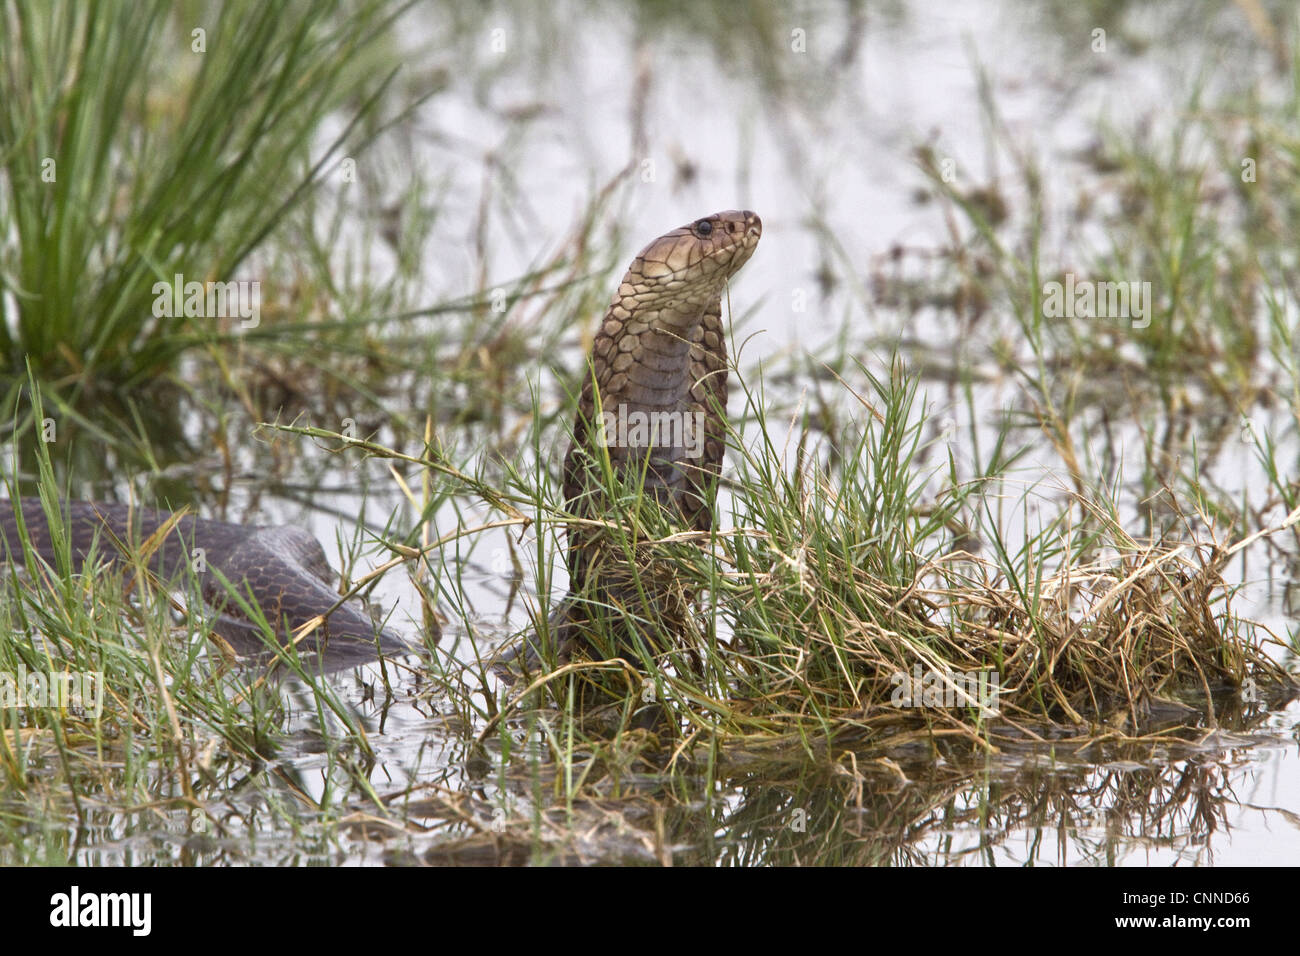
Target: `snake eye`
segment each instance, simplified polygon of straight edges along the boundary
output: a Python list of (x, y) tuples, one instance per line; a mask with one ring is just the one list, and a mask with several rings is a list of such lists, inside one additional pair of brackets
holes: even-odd
[(713, 233), (713, 222), (706, 220), (698, 220), (694, 225), (694, 231), (697, 236), (701, 238), (707, 238)]

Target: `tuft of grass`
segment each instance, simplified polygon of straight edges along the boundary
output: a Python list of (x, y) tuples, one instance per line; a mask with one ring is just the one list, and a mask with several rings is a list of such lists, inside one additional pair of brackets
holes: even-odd
[[(804, 431), (792, 448), (778, 446), (759, 391), (742, 386), (756, 437), (751, 445), (734, 436), (733, 525), (709, 536), (676, 531), (625, 482), (605, 472), (611, 551), (625, 562), (649, 609), (700, 593), (702, 613), (685, 617), (632, 613), (618, 601), (613, 615), (593, 615), (595, 657), (561, 666), (506, 704), (505, 714), (544, 687), (564, 720), (571, 717), (582, 736), (612, 734), (615, 748), (638, 724), (634, 717), (646, 701), (666, 704), (692, 739), (785, 740), (819, 752), (812, 739), (878, 745), (926, 734), (957, 734), (985, 747), (1002, 737), (1141, 735), (1182, 723), (1215, 722), (1216, 701), (1233, 694), (1258, 703), (1293, 694), (1295, 683), (1265, 651), (1274, 638), (1234, 613), (1225, 567), (1243, 548), (1300, 520), (1231, 543), (1195, 539), (1191, 520), (1180, 538), (1140, 541), (1124, 530), (1113, 501), (1066, 496), (1060, 514), (1014, 544), (992, 512), (1010, 460), (999, 440), (984, 474), (945, 486), (917, 465), (927, 418), (916, 406), (916, 381), (896, 361), (887, 380), (860, 369), (871, 389), (854, 397), (862, 413), (829, 449), (809, 442)], [(582, 720), (594, 681), (615, 701), (612, 725)], [(974, 554), (963, 512), (982, 530), (990, 555)], [(647, 639), (631, 649), (622, 638), (630, 628)], [(1032, 487), (1014, 504), (1027, 514)], [(574, 520), (557, 508), (552, 521)], [(1090, 520), (1073, 522), (1077, 506)]]
[[(386, 84), (367, 77), (389, 25), (403, 8), (380, 2), (283, 7), (233, 0), (189, 22), (160, 0), (120, 5), (45, 4), (11, 0), (0, 18), (0, 44), (6, 52), (0, 78), (0, 290), (0, 367), (19, 377), (26, 359), (44, 380), (131, 387), (169, 369), (184, 350), (230, 333), (215, 316), (156, 315), (159, 281), (170, 287), (176, 274), (200, 283), (233, 281), (263, 243), (341, 157), (358, 149), (357, 124), (375, 110)], [(352, 118), (328, 144), (318, 140), (322, 121), (345, 107)]]

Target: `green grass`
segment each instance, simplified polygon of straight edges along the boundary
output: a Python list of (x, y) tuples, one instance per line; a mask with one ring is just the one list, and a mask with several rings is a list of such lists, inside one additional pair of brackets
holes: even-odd
[[(291, 211), (362, 146), (357, 125), (375, 110), (386, 84), (373, 71), (396, 7), (378, 3), (274, 7), (237, 0), (208, 10), (193, 21), (169, 15), (170, 5), (158, 2), (97, 6), (13, 2), (0, 22), (7, 63), (0, 75), (0, 96), (7, 105), (0, 123), (0, 290), (0, 362), (17, 378), (28, 360), (43, 379), (74, 383), (79, 390), (109, 386), (132, 388), (173, 367), (181, 353), (206, 343), (232, 342), (240, 324), (218, 316), (155, 316), (156, 285), (182, 273), (188, 283), (261, 277), (253, 258)], [(331, 142), (320, 141), (322, 120), (356, 102), (350, 121)], [(271, 309), (289, 293), (267, 281), (265, 307)]]

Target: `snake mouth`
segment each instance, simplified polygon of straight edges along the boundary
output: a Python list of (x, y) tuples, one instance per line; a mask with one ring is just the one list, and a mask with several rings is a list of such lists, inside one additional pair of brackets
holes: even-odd
[(723, 228), (719, 231), (731, 242), (720, 245), (713, 253), (716, 257), (728, 252), (739, 258), (736, 265), (728, 271), (735, 273), (752, 252), (762, 234), (762, 223), (760, 217), (751, 210), (721, 212), (698, 222), (717, 222)]
[(753, 210), (730, 210), (721, 212), (697, 221), (697, 225), (701, 223), (720, 225), (725, 233), (733, 237), (738, 242), (748, 244), (760, 237), (762, 233), (762, 220)]
[[(761, 219), (751, 210), (736, 211), (731, 210), (718, 213), (696, 222), (695, 226), (707, 222), (714, 227), (707, 238), (700, 237), (693, 227), (683, 227), (678, 233), (688, 233), (697, 245), (697, 252), (701, 261), (692, 263), (675, 275), (676, 279), (690, 279), (682, 274), (694, 271), (700, 280), (710, 279), (709, 271), (721, 272), (723, 280), (734, 274), (751, 256), (762, 233)], [(714, 265), (714, 270), (702, 270), (698, 267), (710, 260)]]

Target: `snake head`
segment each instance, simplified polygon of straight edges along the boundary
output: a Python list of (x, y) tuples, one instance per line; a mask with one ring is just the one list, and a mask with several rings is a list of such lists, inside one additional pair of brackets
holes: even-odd
[(753, 253), (761, 236), (761, 219), (752, 211), (729, 210), (710, 215), (673, 230), (654, 240), (642, 250), (623, 279), (616, 301), (629, 311), (644, 315), (657, 313), (660, 321), (670, 325), (696, 321), (705, 307), (718, 299), (728, 279), (740, 269)]

